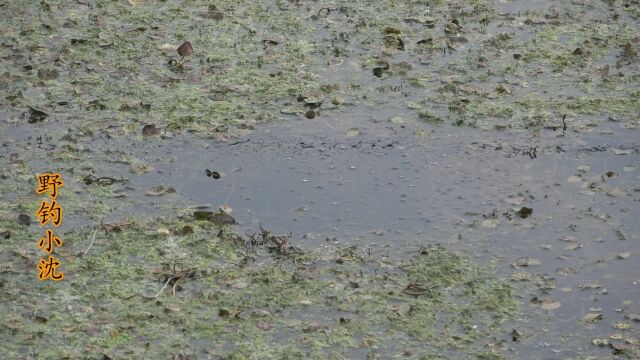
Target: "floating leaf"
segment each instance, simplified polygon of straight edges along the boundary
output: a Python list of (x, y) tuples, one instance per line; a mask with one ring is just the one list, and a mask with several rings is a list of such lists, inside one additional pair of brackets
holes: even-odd
[(566, 248), (563, 249), (568, 250), (575, 250), (580, 249), (584, 246), (582, 244), (576, 243), (574, 244), (570, 244), (564, 247)]
[(541, 261), (537, 259), (528, 257), (525, 256), (518, 259), (513, 263), (510, 265), (515, 268), (523, 267), (536, 266), (541, 264)]
[(640, 314), (627, 314), (626, 317), (628, 319), (636, 322), (640, 322)]
[(140, 163), (136, 164), (132, 164), (129, 169), (129, 170), (132, 174), (139, 175), (150, 172), (151, 171), (155, 169), (152, 166)]
[(404, 122), (403, 118), (399, 116), (397, 116), (390, 118), (389, 122), (396, 124), (403, 124)]
[(524, 202), (525, 198), (521, 196), (509, 196), (508, 198), (504, 199), (505, 202), (509, 204), (517, 206), (522, 204)]
[(599, 321), (603, 319), (603, 315), (598, 313), (588, 313), (581, 319), (586, 322), (594, 322)]
[(581, 176), (577, 175), (573, 175), (568, 177), (567, 182), (572, 183), (577, 183), (582, 181), (583, 180)]
[(352, 128), (348, 130), (346, 134), (347, 137), (354, 137), (360, 134), (360, 130), (357, 128)]
[(596, 338), (592, 340), (592, 344), (600, 347), (604, 347), (609, 345), (609, 343), (608, 339), (598, 338)]
[(226, 214), (230, 214), (234, 211), (233, 210), (230, 206), (223, 204), (219, 206), (219, 210), (224, 213)]
[(257, 317), (265, 317), (270, 315), (270, 312), (266, 310), (262, 309), (254, 309), (253, 314)]
[(494, 228), (498, 225), (500, 221), (497, 219), (486, 219), (481, 222), (481, 225), (484, 227), (490, 228)]
[(160, 196), (169, 193), (175, 193), (175, 189), (171, 187), (167, 187), (163, 185), (158, 185), (147, 188), (145, 192), (146, 197), (147, 196)]
[(615, 155), (628, 155), (633, 153), (633, 150), (631, 149), (614, 149), (612, 150)]
[(530, 301), (534, 304), (540, 307), (541, 309), (546, 310), (553, 310), (557, 309), (561, 306), (560, 302), (547, 297), (541, 298), (535, 297)]
[(631, 323), (627, 322), (619, 322), (614, 325), (614, 326), (616, 329), (623, 330), (628, 330), (632, 328), (632, 327)]
[(597, 283), (585, 283), (581, 284), (577, 287), (583, 290), (590, 289), (596, 289), (601, 288), (601, 285)]

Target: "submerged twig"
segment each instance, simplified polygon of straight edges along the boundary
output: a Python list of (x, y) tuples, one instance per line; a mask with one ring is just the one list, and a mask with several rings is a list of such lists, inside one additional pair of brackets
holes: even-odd
[(86, 254), (92, 246), (95, 240), (96, 235), (97, 231), (97, 228), (96, 228), (93, 234), (91, 242), (87, 249), (82, 252), (81, 254)]
[(163, 291), (169, 283), (170, 281), (174, 279), (174, 277), (170, 277), (165, 283), (161, 289), (153, 296), (153, 298), (157, 298)]

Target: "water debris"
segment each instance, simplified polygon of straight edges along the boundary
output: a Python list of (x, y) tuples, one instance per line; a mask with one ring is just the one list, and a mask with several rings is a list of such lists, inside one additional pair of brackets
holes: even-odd
[(404, 119), (400, 116), (394, 116), (389, 119), (390, 122), (394, 124), (401, 125), (405, 123)]
[(313, 119), (315, 118), (317, 114), (316, 111), (312, 110), (309, 110), (305, 112), (304, 116), (308, 119)]
[(462, 27), (457, 19), (452, 19), (451, 21), (446, 24), (444, 29), (445, 33), (452, 35), (458, 34), (462, 29)]
[(373, 68), (373, 74), (377, 77), (379, 78), (382, 77), (383, 73), (389, 70), (390, 66), (388, 62), (384, 61), (380, 61), (379, 64), (380, 66)]
[(151, 166), (146, 164), (139, 163), (135, 163), (137, 164), (132, 164), (129, 168), (130, 172), (135, 175), (139, 175), (147, 173), (152, 171), (155, 169)]
[(223, 204), (219, 206), (219, 210), (224, 213), (226, 214), (230, 214), (233, 213), (233, 209), (230, 206)]
[(205, 169), (205, 173), (207, 177), (211, 177), (216, 180), (221, 178), (221, 173), (217, 171), (213, 171), (208, 169)]
[(161, 130), (154, 124), (146, 124), (148, 125), (144, 125), (141, 132), (143, 136), (151, 136), (155, 135), (160, 134)]
[(557, 309), (561, 307), (561, 303), (560, 302), (548, 297), (546, 297), (538, 298), (537, 296), (531, 299), (531, 303), (539, 307), (544, 310), (553, 310)]
[(614, 324), (614, 328), (621, 330), (629, 330), (632, 328), (632, 324), (628, 322), (616, 322), (618, 323)]
[(156, 185), (158, 186), (153, 186), (146, 189), (145, 194), (147, 196), (160, 196), (165, 194), (174, 193), (177, 191), (172, 187), (168, 187), (163, 185)]
[(612, 149), (613, 153), (616, 155), (628, 155), (633, 153), (635, 151), (632, 149)]
[(262, 41), (265, 49), (269, 46), (274, 46), (279, 44), (280, 42), (279, 40), (271, 39), (263, 39)]
[(525, 267), (536, 266), (541, 264), (541, 261), (535, 258), (533, 258), (525, 256), (525, 257), (518, 258), (515, 262), (510, 265), (515, 268)]
[(167, 286), (172, 286), (172, 295), (176, 295), (176, 292), (183, 290), (178, 284), (178, 282), (188, 279), (196, 279), (197, 269), (195, 268), (184, 267), (182, 264), (176, 263), (165, 265), (163, 269), (158, 274), (160, 282), (164, 283), (163, 287), (152, 297), (157, 299), (162, 293)]
[(529, 159), (537, 159), (537, 146), (533, 147), (529, 147), (528, 149), (523, 149), (522, 151), (522, 155), (527, 155), (531, 158)]
[(631, 256), (631, 252), (620, 252), (622, 253), (618, 253), (617, 258), (621, 260), (624, 260), (630, 257)]
[(175, 232), (179, 235), (186, 236), (192, 234), (193, 234), (194, 231), (192, 226), (186, 225), (177, 231)]
[(253, 315), (256, 317), (265, 317), (271, 315), (271, 314), (268, 310), (262, 309), (254, 309), (253, 311)]
[(414, 283), (407, 285), (402, 291), (403, 293), (411, 295), (427, 295), (431, 293), (431, 289), (423, 286), (419, 284), (415, 284)]
[(220, 211), (210, 216), (210, 221), (217, 225), (221, 226), (224, 225), (233, 225), (237, 224), (236, 220), (230, 215), (222, 211)]
[(48, 114), (45, 112), (29, 106), (29, 116), (28, 123), (35, 123), (40, 122), (47, 118)]
[(29, 215), (22, 213), (24, 214), (19, 214), (17, 218), (17, 222), (19, 225), (26, 226), (30, 226), (31, 222), (32, 222), (31, 218)]
[(599, 321), (603, 319), (603, 315), (600, 313), (589, 313), (584, 316), (583, 316), (582, 320), (585, 322), (590, 323)]
[(39, 79), (44, 80), (53, 80), (58, 78), (59, 76), (59, 72), (55, 69), (44, 68), (40, 68), (38, 71), (37, 75)]
[(193, 215), (195, 220), (210, 220), (213, 214), (213, 212), (211, 211), (200, 210), (196, 210)]
[(189, 56), (193, 53), (193, 49), (191, 44), (188, 40), (181, 45), (177, 48), (177, 52), (181, 57), (181, 59), (179, 63), (181, 65), (184, 61), (185, 58)]
[(510, 334), (513, 342), (518, 342), (521, 335), (521, 333), (517, 330), (515, 329), (514, 328)]
[(605, 347), (609, 345), (609, 343), (608, 339), (598, 338), (596, 338), (592, 340), (592, 344), (599, 347)]
[(524, 219), (528, 217), (533, 213), (533, 209), (531, 208), (525, 207), (521, 207), (516, 213), (520, 218)]
[(634, 321), (635, 322), (640, 322), (640, 314), (627, 314), (625, 317), (630, 320)]
[(435, 26), (436, 18), (429, 16), (418, 17), (420, 16), (416, 17), (409, 17), (404, 19), (405, 23), (417, 23), (425, 25), (428, 28), (434, 28)]
[(635, 57), (636, 53), (632, 46), (630, 42), (628, 42), (622, 46), (622, 50), (620, 56), (621, 57), (625, 59), (629, 60)]
[(210, 4), (208, 8), (208, 9), (207, 13), (203, 14), (202, 16), (208, 19), (210, 19), (218, 21), (223, 19), (224, 18), (224, 14), (222, 11), (218, 10), (217, 6), (213, 4)]

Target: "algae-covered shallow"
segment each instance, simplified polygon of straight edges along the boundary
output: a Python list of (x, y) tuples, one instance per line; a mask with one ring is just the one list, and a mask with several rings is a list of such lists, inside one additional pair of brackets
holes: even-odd
[[(3, 4), (0, 80), (3, 106), (19, 122), (52, 122), (59, 131), (71, 128), (89, 132), (138, 132), (141, 125), (152, 123), (172, 131), (192, 131), (204, 136), (222, 138), (266, 121), (301, 116), (316, 107), (320, 117), (360, 105), (374, 112), (382, 107), (405, 113), (414, 120), (479, 127), (539, 127), (553, 125), (566, 113), (570, 127), (579, 128), (602, 124), (609, 118), (633, 125), (639, 111), (637, 5), (603, 1), (571, 2), (487, 1), (386, 1), (338, 2), (237, 1), (232, 3), (200, 1), (112, 1), (12, 2)], [(193, 45), (193, 54), (176, 67), (178, 46), (187, 40)]]
[(415, 244), (412, 257), (406, 261), (352, 247), (310, 252), (293, 247), (270, 249), (232, 235), (206, 221), (156, 221), (148, 224), (124, 223), (100, 228), (94, 245), (88, 250), (89, 232), (76, 231), (65, 233), (65, 246), (55, 254), (65, 260), (65, 279), (59, 283), (35, 283), (31, 274), (37, 254), (31, 245), (33, 234), (27, 228), (4, 222), (1, 226), (12, 234), (3, 243), (2, 300), (3, 353), (9, 358), (169, 358), (173, 356), (231, 358), (342, 358), (389, 357), (405, 354), (426, 357), (443, 355), (500, 358), (500, 353), (484, 346), (504, 320), (513, 319), (516, 303), (512, 287), (506, 281), (495, 278), (490, 271), (472, 264), (466, 255), (449, 251), (435, 244)]
[[(631, 1), (313, 1), (159, 2), (133, 1), (4, 2), (0, 4), (0, 255), (0, 349), (10, 358), (383, 358), (574, 359), (639, 357), (640, 281), (638, 204), (639, 194), (638, 4)], [(65, 210), (64, 222), (56, 231), (64, 241), (56, 253), (66, 277), (59, 283), (37, 282), (37, 264), (43, 253), (36, 244), (45, 229), (32, 223), (42, 197), (35, 193), (37, 173), (60, 172), (65, 182), (58, 197)], [(193, 53), (176, 50), (188, 40)]]

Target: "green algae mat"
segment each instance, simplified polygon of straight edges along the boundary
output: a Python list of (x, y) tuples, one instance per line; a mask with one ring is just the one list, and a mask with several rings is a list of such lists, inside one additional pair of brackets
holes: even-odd
[(64, 279), (56, 283), (35, 281), (33, 234), (28, 227), (3, 222), (1, 287), (3, 292), (1, 317), (3, 352), (8, 358), (194, 358), (207, 357), (236, 359), (295, 358), (367, 358), (409, 356), (430, 359), (443, 356), (499, 359), (509, 333), (501, 330), (504, 320), (513, 320), (516, 308), (512, 287), (502, 280), (496, 279), (488, 269), (472, 264), (467, 256), (432, 244), (422, 244), (409, 259), (402, 260), (352, 247), (320, 251), (304, 251), (265, 230), (258, 235), (239, 237), (206, 221), (192, 220), (145, 224), (124, 223), (104, 225), (96, 231), (67, 233), (57, 255), (64, 260)]

